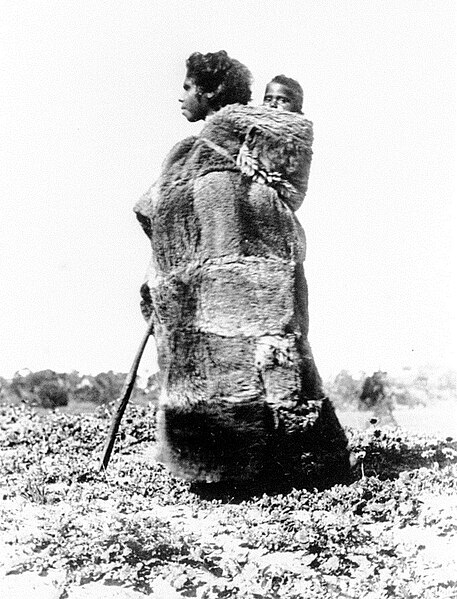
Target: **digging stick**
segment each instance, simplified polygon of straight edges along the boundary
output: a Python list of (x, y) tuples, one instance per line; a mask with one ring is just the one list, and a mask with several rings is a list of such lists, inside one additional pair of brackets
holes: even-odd
[(112, 420), (111, 426), (104, 448), (103, 456), (100, 462), (99, 471), (103, 471), (107, 468), (111, 455), (121, 420), (135, 384), (136, 376), (140, 361), (149, 337), (153, 330), (153, 317), (151, 316), (147, 329), (142, 339), (129, 372), (125, 379), (121, 394), (118, 401), (118, 406)]

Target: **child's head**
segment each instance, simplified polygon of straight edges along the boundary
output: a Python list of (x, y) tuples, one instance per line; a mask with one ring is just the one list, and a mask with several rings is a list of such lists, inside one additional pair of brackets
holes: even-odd
[(300, 84), (294, 79), (281, 75), (276, 76), (267, 84), (264, 96), (263, 105), (288, 111), (302, 113), (303, 97), (303, 90)]

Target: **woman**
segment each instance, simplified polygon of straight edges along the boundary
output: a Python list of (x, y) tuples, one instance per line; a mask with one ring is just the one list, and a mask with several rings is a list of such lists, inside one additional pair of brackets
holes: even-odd
[(233, 483), (276, 478), (280, 483), (311, 485), (332, 481), (348, 467), (347, 440), (322, 387), (307, 339), (308, 331), (307, 287), (302, 264), (305, 254), (304, 234), (294, 214), (306, 192), (311, 157), (312, 124), (301, 115), (265, 107), (245, 106), (250, 98), (250, 73), (244, 66), (222, 52), (204, 55), (194, 53), (188, 60), (181, 110), (188, 120), (207, 120), (201, 133), (176, 144), (165, 161), (160, 179), (136, 206), (137, 215), (151, 241), (153, 256), (146, 283), (142, 286), (143, 312), (147, 318), (152, 314), (161, 378), (161, 393), (158, 417), (158, 457), (174, 474), (193, 481)]

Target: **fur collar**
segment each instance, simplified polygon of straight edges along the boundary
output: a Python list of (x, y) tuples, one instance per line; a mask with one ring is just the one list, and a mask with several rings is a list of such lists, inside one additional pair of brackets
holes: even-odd
[(285, 182), (285, 189), (289, 183), (303, 196), (306, 191), (312, 152), (313, 132), (312, 123), (299, 114), (258, 106), (229, 105), (219, 111), (207, 121), (200, 135), (201, 138), (207, 139), (228, 151), (238, 163), (241, 171), (248, 176), (260, 172), (262, 177), (274, 179), (279, 178)]

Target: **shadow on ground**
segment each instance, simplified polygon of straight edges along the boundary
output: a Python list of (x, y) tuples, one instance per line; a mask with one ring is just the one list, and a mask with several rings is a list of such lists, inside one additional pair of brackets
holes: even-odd
[(207, 483), (192, 483), (189, 490), (204, 500), (218, 500), (224, 503), (237, 503), (267, 494), (272, 495), (287, 494), (294, 489), (301, 489), (322, 491), (338, 484), (348, 485), (364, 477), (376, 477), (382, 480), (392, 480), (398, 478), (401, 472), (416, 470), (420, 468), (441, 467), (457, 462), (457, 442), (450, 436), (442, 440), (421, 435), (413, 435), (401, 429), (385, 428), (375, 428), (376, 421), (374, 421), (370, 430), (362, 431), (348, 429), (350, 457), (350, 466), (341, 463), (341, 469), (336, 468), (330, 476), (328, 472), (322, 472), (307, 478), (290, 478), (284, 481), (279, 472), (269, 474), (258, 481)]

